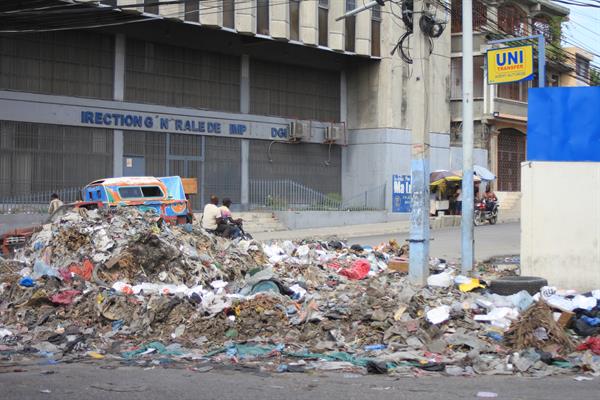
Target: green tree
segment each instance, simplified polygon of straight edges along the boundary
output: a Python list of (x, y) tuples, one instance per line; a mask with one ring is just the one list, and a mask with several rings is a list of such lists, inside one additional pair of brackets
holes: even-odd
[(600, 70), (599, 70), (595, 68), (590, 68), (590, 86), (600, 86)]

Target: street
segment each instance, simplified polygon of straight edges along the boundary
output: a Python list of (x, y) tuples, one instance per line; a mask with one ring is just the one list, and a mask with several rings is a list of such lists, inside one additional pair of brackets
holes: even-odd
[[(435, 376), (416, 378), (410, 377), (364, 376), (346, 373), (265, 374), (256, 370), (238, 371), (222, 367), (205, 373), (200, 373), (182, 369), (121, 367), (106, 369), (97, 365), (81, 364), (69, 364), (46, 367), (36, 366), (24, 367), (25, 372), (13, 372), (1, 371), (2, 400), (33, 399), (55, 399), (65, 400), (86, 398), (91, 400), (118, 399), (139, 399), (150, 400), (167, 398), (180, 400), (191, 399), (242, 399), (246, 400), (293, 399), (319, 399), (342, 400), (356, 399), (457, 400), (477, 398), (478, 391), (496, 393), (498, 399), (526, 400), (581, 399), (595, 399), (600, 388), (600, 379), (578, 382), (571, 376), (548, 377), (541, 379), (499, 376), (480, 376), (472, 378), (454, 378)], [(574, 390), (578, 394), (573, 397)]]
[[(520, 223), (505, 223), (507, 224), (487, 225), (475, 227), (475, 260), (482, 261), (495, 256), (512, 255), (518, 255), (520, 252)], [(461, 232), (460, 227), (453, 227), (431, 231), (430, 256), (452, 260), (458, 260), (461, 255)], [(399, 242), (409, 237), (408, 233), (400, 232), (402, 233), (363, 237), (353, 238), (349, 240), (350, 244), (374, 245), (396, 238)]]

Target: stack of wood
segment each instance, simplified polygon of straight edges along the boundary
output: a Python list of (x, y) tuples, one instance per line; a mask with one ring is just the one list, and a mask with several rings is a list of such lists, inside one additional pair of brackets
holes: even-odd
[[(531, 348), (543, 349), (552, 346), (558, 346), (560, 353), (567, 354), (573, 351), (576, 345), (567, 332), (553, 319), (553, 312), (550, 306), (543, 301), (539, 301), (522, 314), (518, 321), (514, 322), (505, 335), (505, 340), (508, 346), (515, 350), (521, 350)], [(547, 334), (547, 338), (541, 338), (533, 332), (539, 328), (544, 328)]]

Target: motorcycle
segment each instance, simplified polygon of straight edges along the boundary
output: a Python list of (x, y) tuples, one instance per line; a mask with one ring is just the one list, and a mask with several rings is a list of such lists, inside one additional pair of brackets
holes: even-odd
[(484, 200), (485, 201), (477, 201), (475, 205), (474, 212), (474, 225), (477, 226), (483, 225), (487, 220), (491, 226), (497, 223), (498, 215), (499, 205), (497, 201)]

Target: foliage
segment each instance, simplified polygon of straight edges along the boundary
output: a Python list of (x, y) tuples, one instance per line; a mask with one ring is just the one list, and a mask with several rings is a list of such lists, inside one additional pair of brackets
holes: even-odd
[(592, 67), (591, 69), (590, 67), (590, 86), (600, 86), (600, 70), (597, 69)]

